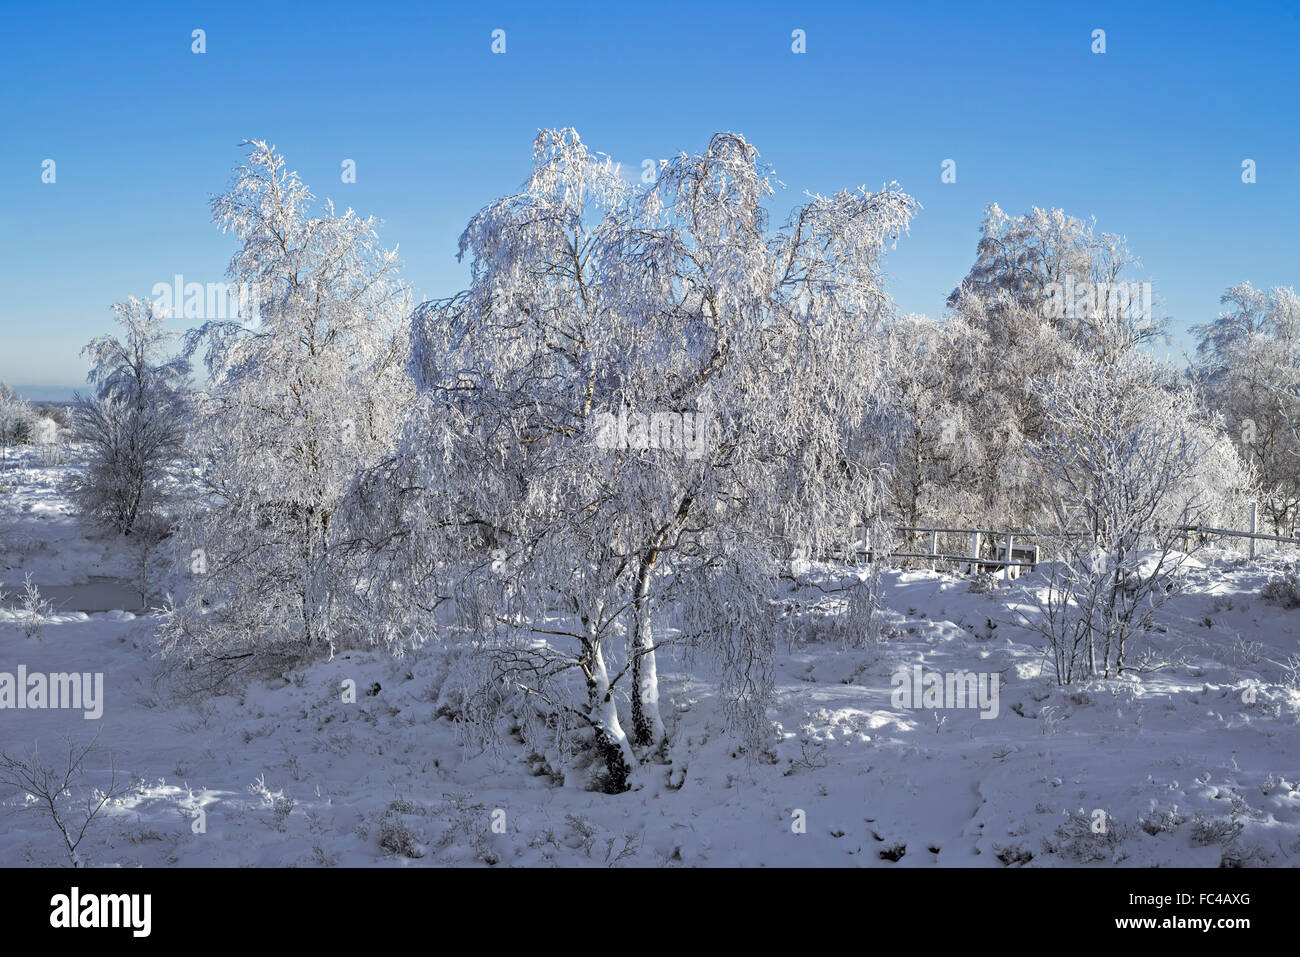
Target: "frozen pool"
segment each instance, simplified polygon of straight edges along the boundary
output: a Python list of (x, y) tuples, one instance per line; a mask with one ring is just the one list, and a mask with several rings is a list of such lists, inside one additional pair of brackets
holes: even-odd
[[(105, 612), (118, 609), (128, 611), (141, 611), (142, 607), (139, 591), (132, 584), (116, 579), (99, 577), (82, 584), (62, 585), (43, 585), (33, 581), (43, 597), (51, 602), (55, 611)], [(8, 605), (15, 605), (20, 602), (22, 583), (9, 583), (3, 587)]]

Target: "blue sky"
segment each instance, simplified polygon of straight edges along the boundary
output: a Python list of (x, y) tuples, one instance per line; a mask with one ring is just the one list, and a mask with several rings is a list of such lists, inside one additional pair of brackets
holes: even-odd
[[(233, 246), (210, 222), (207, 203), (242, 157), (237, 142), (255, 136), (273, 141), (318, 195), (383, 219), (383, 240), (399, 247), (418, 296), (445, 296), (463, 285), (467, 269), (455, 261), (456, 238), (474, 210), (523, 181), (536, 128), (574, 125), (589, 145), (638, 170), (643, 159), (703, 148), (715, 129), (743, 131), (788, 186), (773, 208), (784, 215), (804, 193), (896, 180), (925, 206), (887, 262), (891, 292), (902, 311), (942, 315), (944, 298), (971, 265), (983, 208), (995, 201), (1013, 215), (1039, 204), (1097, 218), (1099, 229), (1125, 234), (1179, 330), (1216, 316), (1220, 292), (1240, 280), (1263, 286), (1300, 284), (1299, 3), (1207, 4), (693, 3), (230, 3), (215, 4), (4, 4), (0, 136), (0, 378), (31, 389), (71, 389), (85, 381), (80, 346), (112, 325), (109, 304), (183, 273), (187, 281), (220, 281)], [(491, 31), (506, 30), (507, 53), (491, 54)], [(1241, 183), (1242, 159), (1256, 160), (1258, 182)], [(806, 31), (807, 54), (791, 53), (791, 30)], [(340, 182), (342, 160), (356, 160), (357, 183)], [(957, 162), (957, 183), (940, 183), (941, 162)], [(1091, 53), (1091, 32), (1106, 30), (1106, 54)], [(195, 28), (206, 30), (207, 53), (190, 52)], [(56, 183), (40, 182), (45, 158), (56, 161)]]

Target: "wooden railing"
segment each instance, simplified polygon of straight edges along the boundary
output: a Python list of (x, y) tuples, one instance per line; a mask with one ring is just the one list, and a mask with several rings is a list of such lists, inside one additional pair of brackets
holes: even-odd
[[(1090, 532), (1050, 532), (960, 527), (895, 526), (894, 532), (911, 535), (926, 534), (930, 536), (929, 551), (890, 551), (889, 558), (928, 560), (932, 571), (939, 562), (954, 563), (972, 568), (1033, 569), (1040, 561), (1037, 547), (1016, 546), (1017, 540), (1070, 537), (1090, 537)], [(1300, 545), (1300, 529), (1293, 529), (1291, 537), (1258, 532), (1258, 507), (1252, 503), (1250, 515), (1250, 531), (1200, 525), (1175, 526), (1170, 530), (1182, 533), (1185, 552), (1189, 549), (1191, 536), (1200, 536), (1240, 538), (1249, 540), (1249, 557), (1256, 557), (1256, 542), (1261, 541)], [(970, 551), (963, 554), (939, 551), (939, 535), (970, 535)], [(981, 554), (985, 540), (996, 542), (994, 557), (986, 557)], [(872, 561), (873, 553), (869, 546), (856, 553)]]

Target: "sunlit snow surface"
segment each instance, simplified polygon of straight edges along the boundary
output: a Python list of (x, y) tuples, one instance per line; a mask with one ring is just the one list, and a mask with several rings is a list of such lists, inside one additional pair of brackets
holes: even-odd
[[(1144, 644), (1154, 671), (1059, 690), (1047, 676), (1040, 640), (1017, 626), (1011, 608), (1039, 580), (1033, 575), (991, 594), (974, 594), (962, 577), (898, 570), (887, 575), (887, 641), (852, 650), (837, 642), (780, 648), (774, 746), (768, 756), (747, 753), (725, 728), (705, 675), (696, 680), (668, 655), (660, 660), (665, 717), (673, 740), (666, 763), (647, 763), (630, 793), (614, 796), (588, 790), (591, 769), (536, 755), (508, 730), (497, 750), (465, 750), (457, 723), (436, 715), (449, 652), (431, 648), (399, 660), (379, 651), (348, 651), (277, 683), (187, 706), (169, 703), (157, 684), (150, 615), (75, 609), (77, 585), (132, 581), (132, 556), (115, 541), (84, 534), (56, 486), (68, 467), (41, 467), (24, 451), (0, 484), (0, 581), (0, 671), (105, 673), (103, 719), (89, 722), (76, 710), (0, 710), (0, 749), (56, 759), (66, 740), (100, 739), (85, 784), (106, 784), (110, 752), (121, 774), (140, 777), (144, 786), (93, 825), (80, 851), (90, 866), (183, 865), (645, 865), (1008, 866), (1293, 865), (1300, 861), (1300, 695), (1283, 685), (1288, 657), (1300, 654), (1300, 613), (1263, 602), (1258, 590), (1293, 552), (1246, 562), (1235, 551), (1204, 551)], [(981, 721), (978, 711), (907, 711), (891, 704), (891, 675), (918, 664), (928, 671), (998, 672), (1002, 677), (999, 717)], [(50, 822), (9, 790), (0, 794), (0, 861), (36, 865), (67, 864)], [(68, 598), (37, 637), (26, 637), (11, 606), (24, 574)], [(356, 681), (357, 704), (343, 704), (339, 688), (344, 679)]]

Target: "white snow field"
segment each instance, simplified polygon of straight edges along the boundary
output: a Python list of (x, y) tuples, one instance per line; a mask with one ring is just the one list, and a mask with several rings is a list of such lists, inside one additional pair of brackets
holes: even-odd
[[(671, 746), (667, 761), (637, 770), (632, 791), (616, 796), (590, 790), (591, 768), (532, 753), (510, 732), (495, 749), (473, 749), (439, 693), (456, 652), (431, 646), (398, 659), (383, 651), (351, 651), (238, 694), (176, 704), (160, 689), (151, 614), (98, 609), (114, 588), (131, 605), (132, 558), (127, 550), (81, 530), (57, 486), (68, 467), (40, 467), (29, 453), (0, 478), (0, 610), (0, 673), (103, 673), (103, 715), (95, 721), (76, 709), (0, 709), (0, 750), (57, 762), (67, 743), (99, 738), (79, 787), (106, 786), (111, 755), (120, 773), (142, 781), (90, 824), (78, 853), (88, 866), (417, 865), (579, 866), (1292, 866), (1300, 861), (1300, 691), (1290, 659), (1300, 652), (1300, 611), (1264, 602), (1259, 590), (1295, 553), (1280, 552), (1251, 561), (1232, 551), (1204, 550), (1142, 644), (1148, 671), (1059, 689), (1048, 677), (1040, 639), (1017, 625), (1013, 609), (1041, 572), (982, 595), (960, 576), (918, 570), (887, 572), (885, 639), (856, 649), (832, 640), (780, 648), (776, 701), (770, 715), (781, 731), (769, 754), (752, 755), (725, 729), (709, 684), (665, 653), (660, 665)], [(896, 671), (999, 674), (998, 714), (983, 719), (979, 709), (912, 710), (891, 700)], [(48, 814), (17, 789), (0, 792), (0, 860), (10, 864), (67, 865), (69, 858)], [(38, 635), (28, 635), (14, 595), (27, 573), (61, 602)], [(340, 685), (356, 682), (357, 703), (343, 703)]]

